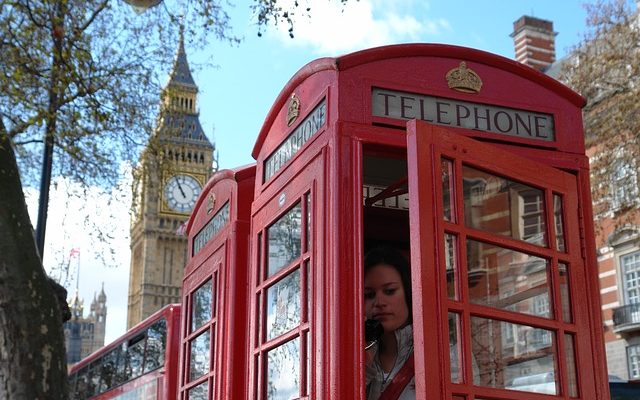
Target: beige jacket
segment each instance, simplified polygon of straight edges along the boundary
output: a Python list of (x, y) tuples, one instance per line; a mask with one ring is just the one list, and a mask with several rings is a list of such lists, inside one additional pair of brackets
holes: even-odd
[[(395, 364), (389, 374), (385, 374), (380, 364), (377, 352), (377, 345), (376, 348), (376, 355), (373, 362), (366, 368), (366, 400), (377, 400), (396, 375), (413, 352), (413, 338), (412, 325), (408, 325), (403, 328), (396, 330), (395, 335), (398, 346), (398, 353)], [(415, 400), (416, 398), (414, 377), (412, 378), (403, 391), (398, 400)]]

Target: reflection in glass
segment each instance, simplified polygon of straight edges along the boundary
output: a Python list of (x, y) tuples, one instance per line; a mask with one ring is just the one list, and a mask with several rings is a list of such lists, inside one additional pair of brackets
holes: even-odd
[(560, 280), (560, 291), (562, 312), (563, 320), (566, 322), (572, 322), (572, 316), (570, 299), (569, 284), (569, 268), (567, 264), (563, 263), (558, 263), (559, 272)]
[(127, 362), (126, 367), (129, 380), (141, 375), (142, 371), (144, 356), (145, 343), (146, 335), (143, 333), (131, 339), (128, 344), (127, 353)]
[(542, 246), (547, 246), (544, 199), (544, 191), (463, 165), (463, 167), (464, 217), (467, 226), (499, 235), (507, 236)]
[(103, 358), (102, 373), (102, 378), (100, 387), (99, 392), (101, 393), (109, 389), (115, 385), (115, 374), (117, 358), (117, 349), (116, 349), (106, 354)]
[(79, 371), (77, 375), (76, 386), (76, 398), (84, 398), (88, 397), (87, 392), (87, 380), (88, 366)]
[(548, 264), (547, 260), (524, 253), (494, 245), (473, 240), (467, 240), (468, 283), (470, 300), (474, 303), (547, 318), (552, 316), (550, 304), (549, 285), (547, 276)]
[(454, 234), (445, 233), (445, 259), (446, 269), (447, 289), (448, 297), (451, 299), (457, 299), (458, 264), (457, 257), (457, 238)]
[(267, 291), (267, 316), (266, 331), (268, 340), (288, 331), (295, 327), (300, 323), (301, 307), (300, 298), (301, 298), (300, 275), (300, 269), (296, 270), (272, 286)]
[(460, 325), (460, 318), (458, 314), (449, 312), (448, 314), (449, 336), (449, 349), (451, 373), (451, 382), (456, 383), (461, 383), (463, 380), (462, 368), (460, 367), (461, 363), (461, 355), (459, 339)]
[(188, 393), (188, 400), (209, 400), (208, 391), (209, 393), (208, 386), (208, 382), (206, 381), (190, 389)]
[[(557, 394), (555, 347), (554, 332), (540, 328), (471, 316), (471, 329), (473, 333), (471, 340), (472, 353), (478, 369), (478, 373), (474, 375), (474, 384), (482, 386), (532, 392), (551, 394)], [(515, 340), (506, 340), (504, 332), (511, 332)]]
[(152, 371), (163, 366), (164, 362), (166, 335), (166, 319), (161, 319), (152, 325), (147, 332), (147, 342), (145, 359), (144, 372), (145, 373)]
[(449, 160), (443, 158), (441, 161), (442, 175), (443, 208), (443, 216), (446, 221), (456, 222), (452, 220), (452, 210), (455, 208), (452, 206), (453, 198), (452, 193), (454, 193), (453, 178), (453, 163)]
[(310, 278), (312, 274), (310, 270), (310, 261), (306, 259), (305, 264), (305, 270), (304, 268), (306, 279), (306, 308), (304, 311), (304, 322), (308, 322), (311, 318), (310, 313), (312, 312), (311, 303), (311, 289)]
[(566, 332), (564, 336), (565, 340), (565, 344), (566, 362), (568, 383), (567, 390), (570, 397), (578, 397), (578, 393), (577, 376), (576, 366), (574, 338), (572, 334), (566, 334)]
[(287, 265), (301, 254), (301, 205), (299, 203), (267, 229), (268, 249), (268, 275), (271, 276), (283, 267)]
[(89, 384), (87, 388), (88, 394), (93, 395), (98, 393), (99, 386), (101, 374), (101, 360), (97, 360), (90, 364), (89, 369)]
[(306, 393), (304, 394), (309, 394), (312, 392), (311, 383), (311, 342), (308, 334), (306, 337), (306, 389)]
[(311, 193), (307, 193), (306, 196), (306, 231), (306, 242), (305, 251), (309, 251), (311, 246), (311, 215), (312, 217), (311, 210)]
[(122, 343), (120, 346), (113, 350), (115, 354), (116, 352), (116, 356), (114, 356), (117, 360), (116, 372), (113, 386), (118, 385), (124, 382), (128, 379), (127, 376), (127, 372), (125, 368), (126, 360), (125, 361), (126, 347), (126, 343)]
[(267, 353), (267, 375), (266, 398), (270, 400), (284, 400), (295, 399), (300, 396), (300, 339), (296, 338), (272, 350)]
[(213, 300), (212, 281), (210, 279), (205, 283), (192, 294), (192, 308), (191, 312), (192, 316), (191, 331), (192, 333), (212, 318), (212, 304)]
[(189, 382), (209, 372), (210, 348), (210, 333), (207, 329), (190, 343), (190, 357)]
[(553, 197), (554, 207), (554, 220), (556, 239), (557, 250), (565, 253), (565, 242), (564, 235), (563, 218), (563, 214), (562, 197), (559, 195), (554, 193)]

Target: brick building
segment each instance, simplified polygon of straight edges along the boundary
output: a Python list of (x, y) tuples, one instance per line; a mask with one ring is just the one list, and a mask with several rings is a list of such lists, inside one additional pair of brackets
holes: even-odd
[[(623, 156), (636, 144), (632, 133), (616, 132), (617, 138), (607, 143), (600, 143), (594, 140), (593, 132), (589, 131), (590, 122), (605, 117), (616, 104), (617, 93), (597, 90), (595, 105), (586, 110), (584, 114), (586, 140), (592, 173), (591, 184), (594, 202), (593, 206), (599, 274), (604, 336), (608, 369), (611, 378), (618, 377), (624, 380), (640, 380), (640, 219), (637, 214), (640, 206), (638, 183), (638, 166), (632, 158)], [(511, 35), (514, 39), (517, 60), (557, 78), (561, 77), (563, 64), (574, 62), (575, 57), (571, 55), (552, 64), (556, 56), (548, 51), (555, 49), (553, 24), (549, 21), (523, 16), (514, 23), (514, 31)], [(606, 168), (608, 176), (600, 175)]]

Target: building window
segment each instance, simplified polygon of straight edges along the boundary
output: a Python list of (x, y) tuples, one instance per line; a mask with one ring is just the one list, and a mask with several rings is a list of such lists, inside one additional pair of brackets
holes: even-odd
[(522, 200), (522, 238), (524, 240), (531, 243), (539, 243), (540, 239), (544, 234), (545, 228), (543, 194), (540, 190), (526, 190), (519, 193)]
[(627, 353), (629, 373), (629, 380), (640, 378), (640, 345), (635, 345), (627, 347)]
[(629, 160), (618, 160), (613, 163), (612, 169), (611, 184), (610, 188), (611, 206), (613, 210), (621, 208), (634, 202), (638, 195), (637, 174), (636, 170)]
[(640, 252), (634, 252), (620, 257), (620, 261), (624, 282), (624, 289), (626, 304), (633, 304), (640, 303)]
[(544, 317), (548, 316), (550, 311), (549, 306), (549, 299), (548, 295), (544, 294), (545, 295), (540, 295), (533, 297), (533, 314), (538, 316), (542, 316)]

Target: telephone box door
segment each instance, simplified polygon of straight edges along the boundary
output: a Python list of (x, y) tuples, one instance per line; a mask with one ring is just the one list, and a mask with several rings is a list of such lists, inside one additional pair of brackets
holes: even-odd
[(417, 121), (408, 124), (408, 166), (410, 203), (416, 387), (418, 398), (463, 400), (482, 399), (550, 399), (549, 395), (564, 398), (603, 399), (602, 378), (594, 352), (592, 332), (602, 327), (589, 319), (592, 295), (587, 283), (587, 271), (581, 249), (576, 176), (511, 153), (495, 146), (465, 137), (448, 129)]

